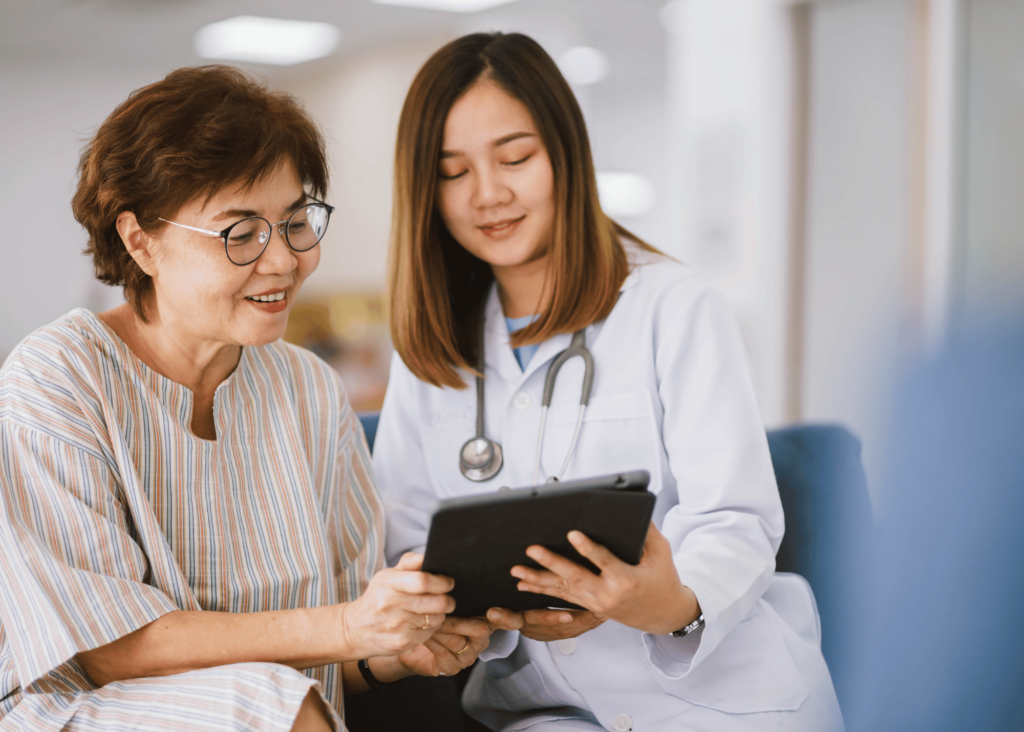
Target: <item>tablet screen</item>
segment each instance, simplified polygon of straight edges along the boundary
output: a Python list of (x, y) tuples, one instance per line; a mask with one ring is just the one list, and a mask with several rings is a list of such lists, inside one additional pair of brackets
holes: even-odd
[(510, 571), (514, 565), (539, 566), (525, 555), (526, 548), (537, 543), (597, 573), (597, 569), (574, 549), (566, 537), (571, 530), (579, 530), (623, 560), (635, 566), (640, 560), (656, 497), (647, 491), (649, 474), (643, 470), (589, 479), (478, 495), (444, 501), (435, 508), (429, 532), (423, 570), (454, 578), (455, 616), (472, 617), (483, 615), (490, 606), (516, 610), (577, 607), (558, 598), (519, 591)]

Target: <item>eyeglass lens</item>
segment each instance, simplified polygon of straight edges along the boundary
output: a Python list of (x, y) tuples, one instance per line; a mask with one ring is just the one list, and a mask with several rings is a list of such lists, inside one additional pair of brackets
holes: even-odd
[[(227, 235), (226, 248), (229, 259), (239, 265), (249, 264), (259, 258), (268, 244), (271, 234), (271, 225), (263, 218), (256, 217), (243, 220), (232, 226)], [(287, 243), (293, 250), (301, 252), (311, 249), (323, 238), (329, 219), (329, 211), (323, 204), (312, 203), (294, 212), (287, 222), (284, 233)]]

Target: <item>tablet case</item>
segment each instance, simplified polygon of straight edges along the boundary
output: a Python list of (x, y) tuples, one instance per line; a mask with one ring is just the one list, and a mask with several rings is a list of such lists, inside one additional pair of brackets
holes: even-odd
[(530, 545), (539, 544), (599, 574), (597, 567), (577, 553), (566, 537), (570, 530), (579, 530), (627, 563), (639, 564), (656, 497), (647, 491), (649, 474), (643, 470), (588, 479), (492, 493), (441, 501), (434, 510), (422, 570), (451, 577), (456, 581), (451, 594), (456, 601), (455, 617), (481, 617), (490, 606), (521, 610), (551, 607), (575, 608), (579, 606), (549, 596), (518, 591), (518, 580), (509, 574), (515, 564), (539, 568), (524, 552)]

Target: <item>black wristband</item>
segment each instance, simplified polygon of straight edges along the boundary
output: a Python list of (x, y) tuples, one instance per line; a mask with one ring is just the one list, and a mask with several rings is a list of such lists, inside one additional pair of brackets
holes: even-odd
[(381, 681), (374, 676), (368, 664), (368, 659), (362, 659), (357, 662), (357, 666), (361, 674), (371, 691), (379, 691), (385, 686), (395, 682), (385, 682)]

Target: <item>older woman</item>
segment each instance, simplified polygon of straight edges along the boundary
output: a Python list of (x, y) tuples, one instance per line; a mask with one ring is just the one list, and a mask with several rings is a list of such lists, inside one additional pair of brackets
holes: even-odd
[(83, 155), (73, 209), (89, 236), (88, 251), (100, 280), (125, 288), (126, 304), (98, 315), (80, 308), (25, 338), (0, 371), (0, 729), (8, 730), (315, 730), (339, 726), (343, 695), (417, 674), (456, 673), (487, 647), (486, 622), (449, 618), (451, 580), (417, 571), (423, 558), (408, 554), (394, 569), (382, 570), (382, 513), (362, 432), (337, 375), (312, 354), (281, 342), (290, 307), (319, 261), (319, 246), (333, 209), (320, 200), (328, 184), (322, 136), (292, 98), (269, 91), (227, 66), (180, 70), (132, 95), (105, 121)]

